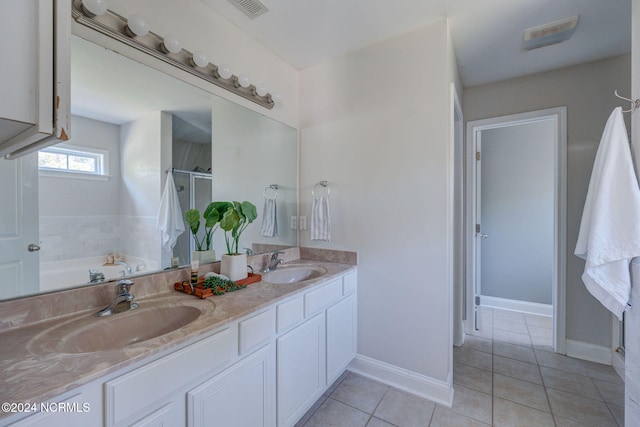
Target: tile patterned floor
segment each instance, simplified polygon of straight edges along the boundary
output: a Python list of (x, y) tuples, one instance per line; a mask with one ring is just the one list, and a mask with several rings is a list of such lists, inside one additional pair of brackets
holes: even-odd
[(464, 346), (454, 348), (454, 402), (451, 408), (417, 397), (349, 372), (340, 377), (298, 423), (296, 427), (445, 427), (504, 426), (541, 427), (624, 426), (624, 384), (612, 367), (559, 355), (551, 351), (551, 318), (499, 310), (483, 309), (481, 315), (482, 329), (477, 336), (467, 336)]

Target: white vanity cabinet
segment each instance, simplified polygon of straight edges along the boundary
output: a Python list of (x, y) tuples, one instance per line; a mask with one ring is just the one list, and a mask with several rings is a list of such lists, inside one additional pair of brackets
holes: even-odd
[(301, 417), (322, 394), (326, 388), (325, 373), (325, 338), (324, 315), (321, 313), (310, 319), (286, 334), (277, 339), (277, 404), (278, 426), (293, 426)]
[(302, 299), (296, 298), (280, 304), (276, 307), (279, 323), (284, 329), (299, 319), (302, 323), (277, 338), (276, 342), (277, 352), (277, 410), (279, 427), (292, 426), (300, 419), (313, 404), (341, 374), (356, 355), (357, 313), (356, 293), (357, 287), (357, 273), (353, 272), (307, 292)]
[(356, 321), (357, 312), (355, 295), (351, 295), (328, 309), (326, 313), (326, 380), (328, 385), (332, 384), (343, 372), (356, 355), (356, 346), (357, 330)]
[(192, 427), (224, 426), (245, 427), (275, 427), (275, 387), (273, 363), (273, 345), (267, 345), (232, 366), (220, 374), (214, 377), (187, 393), (187, 426)]
[[(54, 426), (75, 427), (97, 426), (102, 425), (103, 416), (102, 397), (102, 383), (98, 381), (83, 386), (54, 400), (42, 403), (29, 402), (37, 406), (29, 409), (28, 411), (22, 410), (21, 413), (32, 412), (36, 409), (41, 411), (37, 413), (22, 419), (9, 425), (16, 427), (50, 427)], [(2, 421), (0, 425), (5, 425)]]
[(0, 157), (10, 153), (16, 153), (52, 144), (68, 138), (70, 70), (69, 54), (70, 50), (71, 1), (67, 0), (22, 0), (0, 2), (0, 15), (4, 18), (0, 30), (0, 50), (6, 60), (0, 61), (0, 92), (2, 96), (0, 103)]
[(188, 390), (202, 381), (215, 375), (232, 363), (237, 356), (237, 325), (234, 324), (181, 350), (175, 352), (105, 383), (105, 425), (110, 426), (134, 426), (157, 425), (159, 420), (166, 421), (164, 425), (183, 425), (185, 418), (185, 396)]
[(83, 413), (41, 413), (16, 421), (15, 426), (72, 426), (103, 425), (108, 427), (177, 426), (202, 427), (214, 426), (257, 427), (293, 426), (342, 373), (356, 354), (357, 272), (350, 272), (270, 305), (224, 325), (187, 345), (148, 362), (138, 362), (138, 366), (115, 372), (66, 394), (56, 401), (90, 405), (90, 411)]

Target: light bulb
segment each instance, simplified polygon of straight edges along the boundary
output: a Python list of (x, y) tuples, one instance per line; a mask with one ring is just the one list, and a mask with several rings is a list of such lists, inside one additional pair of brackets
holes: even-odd
[(193, 53), (192, 60), (193, 62), (196, 66), (201, 67), (205, 67), (209, 64), (209, 60), (207, 56), (203, 51), (197, 50)]
[(251, 83), (249, 78), (247, 75), (243, 74), (242, 74), (238, 76), (238, 83), (241, 87), (245, 88), (249, 87)]
[(262, 85), (261, 83), (257, 83), (259, 84), (256, 84), (256, 91), (257, 95), (261, 96), (265, 96), (268, 92), (267, 88)]
[(87, 13), (92, 16), (89, 17), (104, 15), (108, 9), (108, 5), (106, 0), (82, 0), (82, 6), (85, 12), (89, 12)]
[(222, 64), (219, 66), (217, 71), (219, 76), (224, 79), (229, 79), (232, 75), (232, 73), (230, 67), (226, 64)]
[(172, 35), (168, 35), (164, 37), (164, 38), (162, 46), (166, 52), (164, 53), (179, 53), (182, 49), (180, 41), (176, 39), (176, 37)]
[(271, 98), (274, 103), (278, 103), (282, 102), (282, 96), (279, 94), (273, 94)]
[(129, 16), (127, 23), (127, 27), (131, 33), (135, 36), (143, 36), (147, 34), (149, 30), (148, 31), (148, 26), (145, 20), (141, 16), (136, 14), (133, 14)]

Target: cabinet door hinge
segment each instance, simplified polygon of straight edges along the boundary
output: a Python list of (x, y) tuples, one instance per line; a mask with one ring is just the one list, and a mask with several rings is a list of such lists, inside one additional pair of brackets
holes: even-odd
[(480, 233), (481, 229), (481, 228), (480, 224), (476, 224), (475, 229), (476, 233)]
[(476, 306), (479, 306), (480, 304), (480, 296), (476, 296), (475, 298), (475, 302)]
[(476, 153), (476, 160), (479, 161), (480, 161), (481, 157), (481, 154), (478, 150)]

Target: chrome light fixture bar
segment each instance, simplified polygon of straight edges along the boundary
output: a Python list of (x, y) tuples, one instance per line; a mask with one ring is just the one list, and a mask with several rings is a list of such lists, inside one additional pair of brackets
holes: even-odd
[(272, 109), (274, 105), (274, 97), (263, 88), (250, 84), (248, 78), (231, 74), (227, 65), (217, 66), (209, 62), (205, 54), (199, 51), (191, 52), (185, 49), (179, 49), (179, 45), (173, 36), (162, 37), (150, 31), (146, 32), (131, 28), (127, 19), (107, 9), (105, 13), (97, 15), (83, 6), (82, 0), (73, 0), (72, 17), (78, 23), (90, 28), (191, 74), (205, 80), (268, 109)]

